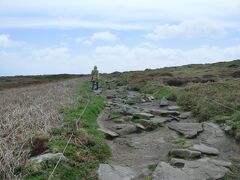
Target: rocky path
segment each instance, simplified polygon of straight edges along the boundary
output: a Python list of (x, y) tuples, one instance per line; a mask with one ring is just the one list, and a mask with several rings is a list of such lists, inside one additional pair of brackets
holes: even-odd
[(191, 112), (185, 112), (173, 102), (170, 102), (163, 98), (162, 100), (155, 100), (151, 96), (129, 91), (124, 87), (115, 87), (115, 88), (103, 90), (103, 94), (108, 98), (108, 105), (99, 117), (98, 122), (101, 130), (105, 133), (108, 143), (112, 150), (113, 155), (110, 164), (101, 164), (98, 171), (100, 180), (120, 180), (141, 179), (146, 180), (150, 179), (157, 180), (192, 180), (215, 179), (222, 179), (230, 170), (234, 159), (240, 158), (240, 146), (235, 143), (231, 138), (227, 137), (222, 129), (216, 124), (209, 122), (200, 123), (191, 116)]

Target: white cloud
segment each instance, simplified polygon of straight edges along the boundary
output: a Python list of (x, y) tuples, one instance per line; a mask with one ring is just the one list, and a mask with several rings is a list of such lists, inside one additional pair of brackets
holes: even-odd
[[(228, 19), (236, 17), (236, 20), (239, 20), (240, 12), (240, 1), (238, 0), (188, 0), (170, 0), (166, 1), (162, 0), (116, 0), (112, 1), (100, 0), (90, 0), (86, 1), (70, 0), (66, 1), (52, 0), (51, 1), (47, 0), (14, 0), (14, 2), (7, 0), (0, 0), (0, 16), (3, 15), (0, 21), (0, 27), (4, 28), (13, 27), (19, 28), (23, 27), (28, 28), (51, 28), (55, 27), (60, 28), (95, 27), (100, 28), (123, 29), (141, 29), (145, 26), (155, 25), (156, 23), (169, 21), (174, 22), (179, 22), (199, 18)], [(19, 17), (17, 18), (10, 18), (12, 17)], [(31, 18), (25, 18), (27, 17), (33, 17)]]
[(115, 41), (119, 39), (116, 35), (110, 32), (106, 31), (102, 32), (97, 32), (93, 33), (90, 37), (78, 37), (73, 40), (78, 43), (82, 43), (84, 45), (89, 46), (94, 45), (92, 44), (96, 41), (100, 41), (111, 42)]
[(12, 40), (9, 34), (0, 34), (0, 47), (4, 48), (8, 48), (19, 47), (23, 45), (23, 43), (21, 42), (16, 41)]
[(29, 74), (43, 74), (66, 73), (89, 73), (94, 65), (98, 65), (101, 72), (125, 71), (128, 70), (142, 70), (148, 68), (157, 68), (169, 66), (175, 66), (193, 63), (210, 63), (222, 60), (226, 61), (240, 58), (240, 46), (236, 46), (225, 48), (205, 46), (193, 49), (186, 50), (161, 48), (150, 46), (143, 47), (139, 46), (131, 48), (124, 45), (117, 45), (115, 46), (100, 46), (95, 48), (95, 50), (88, 55), (75, 55), (71, 54), (68, 48), (64, 47), (55, 48), (33, 49), (31, 51), (14, 53), (15, 52), (6, 52), (0, 51), (0, 75), (14, 75), (18, 74), (22, 75)]
[(107, 32), (98, 32), (93, 34), (90, 39), (94, 41), (98, 40), (105, 41), (114, 41), (118, 39), (117, 36), (110, 32), (106, 31)]
[(156, 26), (152, 33), (148, 33), (145, 37), (148, 39), (154, 40), (170, 38), (187, 38), (207, 36), (222, 36), (226, 34), (228, 29), (232, 29), (238, 27), (236, 26), (240, 27), (237, 24), (228, 22), (228, 23), (224, 22), (202, 19), (195, 19), (197, 20), (185, 21), (179, 24), (168, 25), (170, 24), (160, 25)]

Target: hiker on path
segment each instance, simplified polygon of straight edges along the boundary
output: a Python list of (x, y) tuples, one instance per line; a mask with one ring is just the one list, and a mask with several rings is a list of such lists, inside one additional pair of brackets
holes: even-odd
[(99, 86), (99, 81), (98, 83), (99, 77), (99, 72), (96, 65), (95, 67), (94, 65), (94, 69), (92, 70), (91, 77), (92, 86), (92, 90), (98, 90)]

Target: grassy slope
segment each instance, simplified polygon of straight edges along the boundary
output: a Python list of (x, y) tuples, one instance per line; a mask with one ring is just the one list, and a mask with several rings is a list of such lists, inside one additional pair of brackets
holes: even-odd
[[(50, 132), (52, 139), (48, 144), (48, 152), (62, 152), (71, 134), (74, 133), (73, 137), (69, 145), (64, 154), (68, 160), (61, 162), (56, 170), (52, 179), (97, 179), (96, 169), (99, 163), (106, 162), (111, 153), (110, 149), (105, 142), (103, 134), (97, 130), (98, 126), (97, 121), (98, 114), (100, 113), (104, 106), (104, 100), (101, 96), (96, 96), (94, 93), (90, 92), (90, 83), (82, 83), (77, 91), (77, 95), (80, 100), (79, 106), (74, 109), (66, 109), (67, 115), (63, 127), (59, 129), (54, 129)], [(52, 171), (57, 161), (50, 162), (46, 161), (39, 166), (31, 166), (23, 171), (25, 175), (25, 179), (48, 179), (48, 177)], [(90, 99), (90, 103), (82, 117), (82, 119), (81, 115), (87, 103), (89, 97)], [(76, 120), (80, 118), (79, 124), (79, 128), (80, 129), (76, 130)], [(88, 95), (85, 93), (86, 91)]]
[[(240, 60), (235, 60), (237, 61), (200, 65), (190, 65), (178, 67), (174, 67), (134, 72), (122, 73), (118, 79), (118, 85), (127, 85), (129, 89), (151, 94), (157, 98), (165, 96), (172, 100), (176, 100), (178, 104), (189, 110), (192, 110), (195, 116), (201, 121), (215, 121), (221, 124), (225, 123), (231, 125), (234, 130), (234, 135), (240, 137), (240, 113), (237, 111), (240, 110), (240, 83), (239, 79), (240, 75)], [(222, 107), (219, 103), (223, 103)], [(227, 108), (223, 106), (226, 106), (232, 109)], [(236, 111), (232, 110), (233, 109), (238, 110)]]
[(0, 90), (12, 88), (16, 88), (21, 87), (33, 85), (47, 83), (59, 81), (77, 77), (79, 77), (82, 75), (72, 75), (64, 74), (61, 74), (57, 75), (49, 75), (31, 76), (23, 76), (5, 77), (0, 77)]

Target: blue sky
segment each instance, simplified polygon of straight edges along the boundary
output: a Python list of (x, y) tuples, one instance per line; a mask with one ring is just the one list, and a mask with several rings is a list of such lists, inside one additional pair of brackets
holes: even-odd
[(98, 65), (101, 72), (107, 72), (133, 70), (142, 70), (148, 68), (156, 68), (168, 66), (174, 66), (192, 63), (210, 63), (220, 61), (226, 61), (240, 58), (240, 0), (234, 0), (147, 0), (89, 0), (84, 2), (77, 0), (34, 0), (0, 0), (0, 76), (15, 75), (70, 73), (78, 74), (89, 73), (94, 65)]

